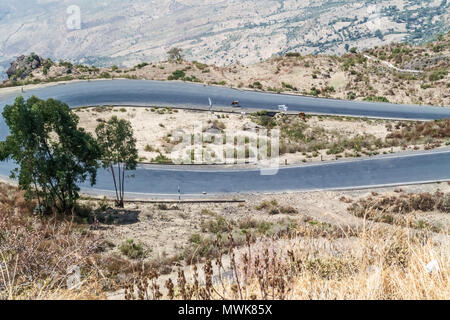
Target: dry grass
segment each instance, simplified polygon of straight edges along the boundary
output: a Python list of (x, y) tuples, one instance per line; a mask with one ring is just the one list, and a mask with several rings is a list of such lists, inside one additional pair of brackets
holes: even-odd
[(450, 213), (450, 194), (445, 194), (441, 192), (437, 192), (433, 194), (427, 193), (415, 194), (415, 193), (386, 196), (380, 196), (376, 194), (370, 197), (362, 199), (352, 204), (348, 209), (348, 211), (358, 217), (377, 222), (381, 222), (419, 229), (428, 229), (437, 232), (449, 233), (448, 226), (442, 225), (432, 224), (421, 218), (421, 214), (425, 213), (434, 212), (445, 214)]
[[(398, 146), (398, 144), (389, 143), (383, 139), (372, 134), (367, 134), (362, 130), (358, 134), (350, 136), (341, 129), (335, 129), (331, 130), (322, 125), (311, 125), (307, 122), (299, 118), (285, 117), (278, 117), (273, 120), (274, 124), (280, 128), (281, 132), (281, 137), (280, 154), (293, 153), (299, 152), (306, 153), (313, 153), (312, 157), (317, 157), (320, 150), (323, 154), (332, 155), (351, 156), (363, 153), (369, 155), (378, 154), (380, 149)], [(343, 126), (352, 121), (345, 122), (345, 118), (329, 117), (338, 121), (343, 121)]]
[[(33, 203), (27, 203), (23, 197), (23, 193), (12, 187), (1, 183), (0, 188), (0, 299), (76, 299), (81, 297), (98, 298), (98, 275), (95, 263), (91, 258), (98, 248), (99, 239), (93, 237), (90, 233), (77, 230), (75, 225), (70, 221), (61, 219), (55, 216), (50, 218), (39, 217), (32, 214)], [(78, 266), (84, 274), (84, 280), (79, 290), (67, 290), (68, 269), (73, 266)]]
[(401, 122), (396, 125), (396, 130), (392, 131), (386, 138), (390, 140), (401, 140), (400, 144), (401, 143), (414, 144), (420, 144), (441, 143), (445, 141), (450, 138), (450, 119), (446, 119), (429, 122), (413, 122), (405, 123)]
[[(350, 227), (324, 223), (303, 215), (294, 220), (268, 222), (255, 218), (226, 219), (210, 210), (204, 210), (204, 234), (190, 238), (193, 250), (186, 252), (186, 258), (193, 265), (184, 267), (178, 258), (162, 258), (158, 261), (130, 260), (118, 255), (104, 253), (107, 243), (84, 227), (59, 217), (39, 217), (32, 214), (33, 203), (27, 203), (16, 188), (0, 184), (0, 299), (106, 299), (106, 293), (124, 288), (126, 299), (443, 299), (448, 299), (450, 293), (449, 270), (449, 238), (445, 232), (428, 229), (415, 230), (393, 225), (379, 224), (365, 214), (361, 225)], [(373, 193), (371, 200), (363, 199), (353, 204), (357, 208), (403, 215), (417, 211), (431, 211), (450, 212), (448, 194), (398, 194), (389, 198)], [(80, 267), (82, 274), (80, 287), (74, 289), (67, 288), (68, 270), (73, 265)], [(261, 213), (275, 209), (294, 212), (293, 208), (284, 207), (273, 200), (254, 204)], [(429, 274), (424, 267), (434, 259), (440, 268)], [(171, 274), (172, 267), (179, 265), (178, 274)]]
[[(303, 233), (293, 239), (270, 239), (253, 243), (247, 236), (247, 247), (242, 249), (235, 249), (232, 243), (228, 248), (227, 255), (221, 255), (214, 261), (208, 260), (200, 270), (200, 266), (193, 266), (191, 278), (180, 268), (177, 280), (171, 279), (166, 280), (164, 291), (159, 286), (158, 275), (154, 274), (151, 278), (140, 277), (126, 287), (126, 299), (157, 299), (161, 298), (205, 300), (216, 299), (448, 299), (450, 293), (449, 276), (449, 255), (448, 240), (436, 244), (427, 233), (410, 234), (399, 228), (368, 227), (359, 231), (357, 235), (349, 235), (339, 238), (332, 236), (308, 237)], [(440, 268), (438, 272), (430, 274), (424, 268), (432, 260), (436, 260)]]
[[(323, 126), (318, 125), (314, 126), (310, 125), (307, 121), (290, 117), (279, 117), (272, 120), (274, 128), (277, 125), (281, 130), (281, 136), (282, 140), (280, 148), (280, 154), (299, 152), (311, 152), (324, 151), (328, 154), (344, 155), (345, 151), (350, 151), (354, 154), (360, 154), (372, 155), (380, 153), (380, 151), (396, 147), (405, 148), (415, 146), (416, 148), (433, 149), (450, 143), (450, 119), (446, 119), (427, 122), (403, 121), (393, 123), (389, 122), (386, 123), (386, 131), (383, 136), (376, 136), (372, 134), (368, 134), (361, 130), (360, 134), (354, 135), (348, 135), (341, 130), (330, 130)], [(345, 121), (337, 117), (333, 117), (338, 121)], [(348, 119), (347, 122), (343, 122), (344, 127), (349, 123)]]

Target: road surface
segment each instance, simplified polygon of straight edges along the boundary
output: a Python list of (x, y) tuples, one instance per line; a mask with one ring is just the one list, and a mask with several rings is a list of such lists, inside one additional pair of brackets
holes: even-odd
[[(227, 169), (179, 167), (169, 167), (142, 165), (127, 179), (128, 196), (137, 198), (164, 197), (177, 195), (179, 185), (183, 195), (199, 196), (206, 192), (210, 195), (268, 192), (301, 191), (356, 188), (429, 182), (450, 180), (450, 148), (437, 151), (423, 152), (375, 157), (366, 159), (338, 161), (330, 163), (284, 167), (274, 176), (263, 176), (258, 169)], [(345, 101), (263, 93), (175, 82), (167, 82), (128, 80), (108, 80), (106, 81), (76, 82), (37, 89), (23, 92), (24, 97), (35, 95), (43, 99), (54, 98), (65, 102), (72, 107), (91, 105), (125, 105), (148, 106), (208, 107), (208, 98), (212, 99), (215, 108), (228, 108), (233, 100), (238, 100), (243, 108), (275, 110), (279, 104), (287, 105), (290, 111), (324, 114), (427, 120), (450, 118), (450, 108)], [(94, 188), (82, 184), (83, 191), (98, 195), (112, 195), (112, 183), (110, 173), (99, 169), (97, 184)], [(5, 95), (0, 98), (0, 111), (7, 104), (13, 103), (15, 95)], [(6, 177), (14, 164), (8, 163), (0, 163), (0, 176)], [(0, 124), (0, 138), (4, 140), (9, 130), (1, 119)]]

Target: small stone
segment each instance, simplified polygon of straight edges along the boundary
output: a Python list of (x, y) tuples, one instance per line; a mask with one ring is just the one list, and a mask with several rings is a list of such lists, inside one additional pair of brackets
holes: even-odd
[(425, 268), (426, 272), (430, 274), (436, 273), (440, 271), (439, 265), (437, 261), (438, 260), (434, 260), (425, 266)]

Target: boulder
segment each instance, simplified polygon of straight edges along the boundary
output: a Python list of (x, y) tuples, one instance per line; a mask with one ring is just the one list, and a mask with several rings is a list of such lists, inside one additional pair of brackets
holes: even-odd
[(13, 79), (22, 80), (26, 78), (31, 74), (33, 70), (37, 69), (43, 65), (44, 61), (41, 57), (35, 54), (32, 54), (28, 56), (22, 55), (17, 58), (16, 61), (12, 62), (10, 68), (6, 72), (9, 79)]

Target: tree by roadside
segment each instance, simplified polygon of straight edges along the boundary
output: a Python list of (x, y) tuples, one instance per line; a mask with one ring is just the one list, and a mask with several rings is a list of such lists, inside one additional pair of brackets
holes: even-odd
[(176, 61), (178, 62), (183, 60), (182, 54), (183, 50), (180, 48), (175, 47), (171, 49), (167, 52), (169, 60), (170, 61)]
[(11, 178), (17, 178), (20, 188), (26, 192), (25, 196), (29, 199), (36, 195), (40, 212), (48, 212), (53, 209), (65, 214), (72, 213), (79, 195), (79, 184), (89, 179), (92, 186), (95, 184), (97, 170), (99, 166), (97, 160), (101, 157), (100, 150), (93, 136), (78, 127), (79, 118), (70, 109), (65, 103), (52, 99), (44, 101), (34, 96), (25, 101), (23, 97), (16, 98), (14, 104), (5, 106), (3, 116), (10, 132), (5, 141), (0, 142), (0, 161), (11, 160), (15, 161), (19, 167), (11, 172)]
[(124, 206), (125, 178), (125, 170), (136, 170), (138, 156), (138, 152), (136, 146), (136, 140), (134, 136), (133, 130), (130, 122), (122, 119), (120, 120), (114, 115), (108, 122), (99, 124), (96, 129), (97, 140), (102, 152), (102, 164), (105, 169), (110, 169), (113, 179), (116, 196), (116, 206), (123, 208)]

